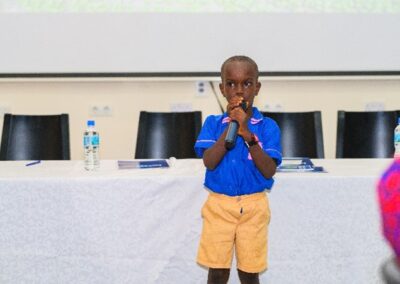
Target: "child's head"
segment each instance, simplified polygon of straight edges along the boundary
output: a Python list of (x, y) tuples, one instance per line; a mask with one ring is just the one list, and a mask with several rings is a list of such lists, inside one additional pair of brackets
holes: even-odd
[(233, 56), (225, 60), (221, 67), (221, 78), (223, 81), (224, 72), (227, 65), (231, 63), (236, 62), (248, 63), (248, 64), (253, 66), (255, 73), (256, 71), (257, 80), (259, 74), (258, 67), (255, 61), (249, 57), (248, 56), (240, 55), (235, 55), (237, 56)]
[(222, 64), (221, 69), (221, 79), (220, 88), (221, 92), (228, 101), (234, 96), (238, 96), (242, 97), (246, 102), (247, 100), (249, 106), (253, 105), (254, 98), (258, 93), (261, 86), (261, 82), (258, 82), (258, 76), (259, 74), (258, 67), (254, 60), (246, 56), (234, 56), (229, 58)]

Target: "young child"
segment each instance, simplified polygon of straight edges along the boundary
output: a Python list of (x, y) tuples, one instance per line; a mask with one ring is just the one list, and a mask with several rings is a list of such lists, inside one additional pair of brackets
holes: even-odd
[[(271, 119), (264, 117), (252, 104), (260, 89), (261, 84), (258, 80), (258, 66), (251, 58), (244, 56), (233, 56), (225, 61), (221, 68), (221, 76), (220, 91), (228, 102), (227, 112), (222, 115), (212, 115), (207, 118), (195, 144), (195, 149), (197, 156), (202, 157), (206, 170), (205, 185), (210, 191), (208, 198), (202, 209), (203, 229), (198, 252), (197, 262), (204, 266), (209, 267), (208, 283), (227, 283), (228, 279), (234, 250), (236, 254), (238, 272), (241, 283), (260, 283), (258, 274), (267, 268), (267, 231), (270, 218), (270, 212), (268, 199), (264, 190), (272, 188), (273, 182), (272, 177), (281, 161), (280, 130), (276, 123)], [(225, 147), (225, 138), (229, 124), (232, 120), (239, 122), (238, 133), (235, 146), (229, 150)], [(243, 101), (248, 106), (243, 108)]]

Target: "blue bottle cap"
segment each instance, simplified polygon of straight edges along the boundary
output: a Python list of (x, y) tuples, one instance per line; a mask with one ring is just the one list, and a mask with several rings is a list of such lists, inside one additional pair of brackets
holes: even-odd
[(87, 126), (95, 126), (95, 121), (93, 120), (88, 120), (87, 122)]

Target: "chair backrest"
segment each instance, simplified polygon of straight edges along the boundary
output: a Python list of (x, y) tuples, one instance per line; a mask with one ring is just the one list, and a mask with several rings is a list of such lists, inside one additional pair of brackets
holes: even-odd
[(19, 115), (5, 114), (4, 119), (1, 143), (0, 152), (0, 160), (70, 160), (69, 124), (69, 119), (68, 114), (54, 115)]
[(136, 159), (159, 158), (166, 158), (173, 157), (181, 159), (184, 158), (197, 158), (194, 149), (194, 145), (202, 125), (202, 114), (200, 111), (186, 112), (151, 112), (141, 111), (140, 114), (135, 156)]
[(324, 151), (323, 136), (321, 115), (321, 111), (314, 111), (310, 112), (263, 112), (263, 115), (271, 118), (276, 121), (281, 131), (281, 137), (282, 153), (283, 157), (299, 157), (320, 158), (324, 158)]
[(385, 111), (363, 112), (350, 112), (338, 110), (337, 131), (336, 158), (388, 158), (393, 157), (394, 151), (394, 130), (397, 124), (397, 118), (400, 114), (400, 111)]

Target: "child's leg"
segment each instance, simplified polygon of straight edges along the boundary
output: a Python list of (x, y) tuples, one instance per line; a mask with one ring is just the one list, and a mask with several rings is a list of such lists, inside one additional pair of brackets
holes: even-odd
[(211, 268), (209, 268), (208, 279), (208, 280), (207, 284), (224, 284), (228, 282), (230, 271), (230, 269)]
[(249, 273), (242, 271), (238, 269), (238, 273), (241, 284), (259, 284), (259, 274), (257, 273)]

